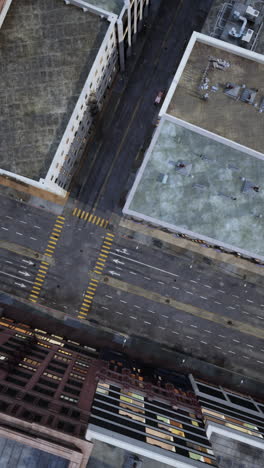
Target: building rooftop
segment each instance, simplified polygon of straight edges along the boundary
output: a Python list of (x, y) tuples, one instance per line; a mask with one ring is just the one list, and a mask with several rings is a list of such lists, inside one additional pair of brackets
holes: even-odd
[(124, 5), (124, 0), (83, 0), (84, 2), (88, 4), (102, 9), (118, 15), (121, 11)]
[(0, 53), (1, 65), (0, 98), (1, 113), (0, 120), (0, 168), (36, 180), (45, 176), (68, 122), (106, 32), (108, 25), (107, 21), (102, 21), (99, 17), (88, 12), (84, 14), (82, 9), (67, 5), (61, 0), (13, 0), (0, 32)]
[(245, 30), (249, 28), (254, 30), (253, 35), (248, 45), (244, 44), (245, 47), (258, 53), (263, 54), (264, 52), (264, 32), (262, 23), (264, 19), (264, 0), (238, 0), (240, 1), (231, 0), (227, 1), (223, 0), (214, 0), (203, 27), (202, 32), (207, 35), (227, 41), (234, 44), (241, 45), (240, 40), (231, 37), (229, 33), (230, 29), (234, 27), (239, 30), (243, 22), (234, 18), (233, 13), (234, 11), (238, 11), (244, 17), (248, 5), (259, 12), (255, 21), (248, 21)]
[(264, 260), (264, 219), (263, 215), (264, 193), (263, 177), (264, 167), (264, 156), (187, 123), (169, 116), (164, 116), (156, 132), (126, 203), (124, 213), (177, 232), (181, 232), (209, 243), (218, 245), (259, 259)]
[[(264, 152), (264, 134), (263, 130), (264, 114), (260, 112), (260, 107), (264, 101), (264, 85), (263, 81), (264, 69), (264, 64), (237, 54), (202, 42), (196, 41), (168, 107), (167, 113), (171, 115), (186, 121), (260, 152)], [(245, 88), (249, 89), (251, 93), (257, 90), (253, 104), (248, 104), (240, 99)], [(237, 98), (232, 98), (224, 92), (227, 83), (240, 87)], [(214, 67), (212, 59), (219, 59), (227, 66), (223, 69)], [(208, 99), (201, 98), (207, 94), (209, 95)]]
[(14, 440), (9, 439), (0, 437), (0, 455), (1, 463), (0, 461), (1, 468), (44, 468), (48, 467), (57, 468), (67, 468), (69, 465), (69, 461), (63, 458), (23, 444)]

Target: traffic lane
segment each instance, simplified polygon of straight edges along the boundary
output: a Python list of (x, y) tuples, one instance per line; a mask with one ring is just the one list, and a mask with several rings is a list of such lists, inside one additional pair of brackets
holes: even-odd
[(224, 367), (250, 375), (255, 378), (263, 373), (264, 355), (263, 342), (249, 336), (199, 318), (193, 317), (180, 311), (173, 309), (168, 306), (162, 306), (152, 301), (145, 300), (120, 291), (116, 291), (109, 287), (104, 286), (98, 293), (93, 304), (90, 318), (96, 322), (127, 334), (132, 335), (147, 337), (186, 353)]
[(173, 298), (185, 303), (189, 303), (196, 306), (225, 315), (232, 320), (238, 320), (253, 324), (262, 328), (264, 319), (264, 309), (254, 305), (252, 300), (242, 300), (236, 295), (232, 294), (233, 289), (228, 287), (228, 282), (226, 281), (226, 290), (217, 288), (216, 290), (205, 281), (208, 279), (199, 278), (200, 282), (187, 278), (182, 274), (177, 274), (170, 271), (161, 270), (156, 267), (128, 260), (125, 255), (122, 256), (113, 251), (108, 259), (106, 273), (117, 277), (123, 281), (138, 285), (148, 290), (153, 290), (165, 296)]
[(49, 275), (44, 282), (45, 290), (41, 291), (40, 296), (41, 303), (46, 304), (73, 315), (77, 314), (80, 308), (93, 271), (101, 250), (103, 241), (107, 231), (100, 227), (94, 224), (85, 222), (78, 218), (72, 217), (66, 219), (65, 228), (62, 233), (56, 247), (54, 259), (55, 260), (49, 269)]
[[(56, 218), (53, 216), (40, 221), (40, 212), (37, 218), (29, 217), (28, 212), (22, 209), (17, 211), (18, 213), (12, 216), (8, 214), (2, 214), (0, 225), (0, 238), (3, 240), (21, 245), (25, 247), (31, 248), (36, 251), (42, 252), (45, 250), (48, 238), (55, 222)], [(19, 216), (19, 211), (21, 212)]]
[(1, 289), (6, 292), (19, 297), (27, 298), (30, 293), (38, 267), (40, 264), (40, 262), (29, 259), (19, 255), (12, 252), (8, 252), (4, 249), (0, 249), (0, 273)]
[(200, 295), (205, 297), (210, 296), (213, 290), (216, 301), (222, 303), (223, 294), (228, 299), (229, 305), (235, 308), (238, 303), (242, 303), (245, 310), (248, 306), (250, 314), (257, 308), (255, 316), (259, 315), (261, 320), (264, 315), (264, 296), (260, 287), (247, 281), (243, 278), (228, 271), (223, 273), (222, 269), (217, 264), (211, 265), (205, 265), (201, 257), (196, 256), (195, 261), (187, 260), (179, 255), (168, 254), (158, 249), (154, 249), (138, 243), (125, 241), (121, 238), (118, 238), (113, 245), (111, 256), (116, 258), (111, 258), (121, 271), (126, 268), (134, 273), (142, 275), (142, 280), (149, 281), (150, 278), (157, 282), (163, 281), (162, 275), (166, 275), (175, 282), (182, 278), (186, 282), (185, 289), (196, 288)]
[(55, 222), (56, 217), (55, 215), (43, 209), (34, 207), (24, 203), (19, 202), (7, 197), (0, 195), (0, 207), (1, 219), (5, 218), (8, 220), (12, 220), (16, 223), (22, 220), (32, 224), (32, 228), (41, 229), (45, 229), (47, 224)]

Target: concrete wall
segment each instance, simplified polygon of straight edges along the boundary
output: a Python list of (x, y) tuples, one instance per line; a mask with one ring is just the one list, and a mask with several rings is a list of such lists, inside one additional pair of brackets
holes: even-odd
[(217, 461), (219, 468), (263, 468), (264, 464), (264, 451), (255, 447), (253, 447), (247, 444), (230, 439), (226, 437), (221, 436), (217, 434), (212, 434), (210, 441), (212, 445)]

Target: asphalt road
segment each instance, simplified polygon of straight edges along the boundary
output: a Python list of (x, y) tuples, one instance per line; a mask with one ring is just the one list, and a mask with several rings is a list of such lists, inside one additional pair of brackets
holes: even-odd
[(190, 36), (194, 30), (200, 31), (210, 6), (213, 0), (201, 0), (197, 3), (190, 0), (167, 0), (161, 2), (161, 6), (152, 26), (148, 31), (145, 44), (137, 58), (133, 71), (126, 75), (118, 77), (107, 105), (99, 122), (91, 143), (87, 146), (83, 164), (73, 183), (72, 194), (73, 199), (76, 194), (81, 206), (90, 209), (94, 208), (104, 212), (120, 211), (125, 196), (132, 184), (137, 169), (147, 148), (156, 124), (159, 110), (154, 104), (155, 97), (160, 90), (167, 90), (170, 85)]
[[(212, 263), (204, 256), (186, 251), (182, 253), (167, 246), (160, 246), (154, 239), (145, 237), (140, 240), (129, 238), (127, 230), (116, 225), (111, 231), (68, 214), (53, 254), (50, 258), (46, 276), (41, 285), (38, 303), (63, 312), (70, 316), (77, 318), (91, 278), (98, 279), (99, 284), (93, 296), (91, 308), (83, 318), (131, 336), (148, 338), (182, 352), (254, 378), (262, 379), (264, 360), (263, 322), (264, 318), (264, 296), (261, 279), (256, 276), (256, 282), (249, 281), (238, 271), (231, 271), (227, 264), (225, 269), (222, 263)], [(1, 197), (2, 206), (8, 208), (9, 215), (2, 216), (0, 228), (1, 239), (6, 239), (7, 232), (4, 227), (10, 231), (12, 246), (16, 245), (16, 251), (6, 247), (0, 250), (1, 266), (0, 270), (1, 290), (24, 299), (28, 299), (40, 267), (40, 260), (32, 257), (30, 252), (37, 252), (40, 258), (44, 253), (57, 218), (52, 214)], [(107, 233), (111, 233), (112, 239), (106, 251), (103, 247)], [(31, 239), (31, 230), (36, 229), (35, 240)], [(101, 252), (107, 252), (105, 259), (100, 259)], [(101, 265), (101, 271), (95, 269), (99, 260)], [(23, 254), (25, 246), (30, 254)]]

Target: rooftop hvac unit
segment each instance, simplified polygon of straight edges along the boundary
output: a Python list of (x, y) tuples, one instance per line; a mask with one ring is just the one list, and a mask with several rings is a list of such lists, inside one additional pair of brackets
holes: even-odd
[(249, 44), (251, 40), (254, 33), (254, 30), (250, 29), (248, 29), (245, 34), (241, 37), (241, 42), (248, 44)]
[(255, 9), (251, 6), (248, 6), (246, 10), (245, 15), (249, 20), (254, 21), (257, 19), (260, 13), (260, 11)]

